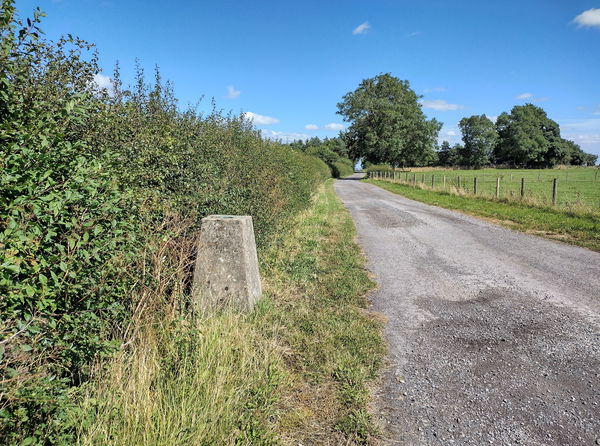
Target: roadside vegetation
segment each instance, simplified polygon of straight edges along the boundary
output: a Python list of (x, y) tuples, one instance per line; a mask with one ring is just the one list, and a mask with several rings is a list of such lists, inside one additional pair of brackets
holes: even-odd
[[(206, 115), (179, 106), (172, 88), (157, 68), (151, 84), (140, 67), (133, 86), (123, 86), (117, 65), (110, 89), (100, 89), (94, 80), (100, 69), (93, 45), (70, 36), (55, 42), (44, 40), (40, 25), (43, 14), (38, 10), (31, 19), (19, 21), (13, 0), (1, 0), (0, 19), (0, 443), (8, 445), (105, 444), (269, 444), (294, 433), (294, 408), (306, 405), (296, 416), (321, 427), (314, 435), (337, 435), (363, 442), (370, 433), (365, 406), (365, 382), (375, 374), (381, 347), (377, 323), (358, 309), (370, 285), (352, 237), (352, 222), (332, 196), (321, 189), (332, 170), (319, 158), (265, 139), (244, 117), (214, 111)], [(224, 314), (199, 320), (191, 318), (189, 295), (194, 246), (203, 216), (216, 213), (253, 215), (260, 260), (267, 273), (267, 298), (252, 316)], [(320, 414), (322, 407), (299, 401), (317, 401), (313, 388), (338, 410), (330, 416)], [(277, 397), (292, 384), (304, 392), (286, 400)], [(286, 251), (278, 257), (278, 246), (297, 254), (288, 263)], [(304, 219), (314, 225), (298, 233)], [(345, 257), (337, 261), (330, 253)]]
[[(365, 294), (374, 285), (367, 275), (359, 248), (354, 241), (354, 227), (350, 216), (336, 196), (330, 181), (319, 190), (311, 207), (290, 221), (292, 230), (261, 251), (260, 257), (264, 296), (253, 313), (245, 315), (226, 312), (194, 321), (190, 314), (179, 311), (177, 297), (165, 300), (164, 289), (185, 277), (186, 262), (193, 243), (154, 246), (156, 275), (162, 279), (161, 286), (147, 289), (146, 304), (159, 311), (147, 312), (147, 319), (136, 321), (139, 333), (131, 347), (120, 352), (107, 364), (98, 367), (92, 380), (80, 390), (77, 426), (77, 443), (84, 445), (174, 444), (297, 444), (367, 444), (376, 432), (367, 410), (368, 386), (376, 375), (384, 352), (378, 319), (365, 311)], [(167, 269), (160, 259), (171, 258)]]
[(449, 191), (432, 190), (429, 186), (418, 183), (416, 188), (412, 185), (385, 181), (379, 181), (370, 179), (366, 181), (387, 190), (421, 202), (459, 211), (472, 215), (485, 218), (495, 223), (517, 230), (585, 247), (600, 252), (600, 214), (583, 211), (559, 209), (525, 202), (518, 202), (501, 199), (476, 197), (456, 189)]
[(332, 171), (333, 178), (342, 178), (350, 175), (354, 173), (354, 162), (348, 158), (348, 149), (342, 137), (339, 136), (334, 138), (326, 138), (322, 140), (316, 136), (305, 141), (293, 141), (288, 145), (294, 149), (298, 150), (310, 155), (317, 157), (326, 163)]

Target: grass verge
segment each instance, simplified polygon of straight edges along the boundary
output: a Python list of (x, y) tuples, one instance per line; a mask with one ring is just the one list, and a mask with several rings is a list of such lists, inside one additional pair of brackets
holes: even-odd
[(174, 288), (168, 285), (155, 292), (154, 300), (161, 302), (140, 325), (136, 339), (107, 365), (98, 368), (95, 379), (81, 390), (78, 409), (73, 416), (79, 444), (90, 445), (287, 444), (366, 444), (374, 437), (374, 428), (366, 408), (369, 383), (376, 375), (384, 353), (380, 321), (365, 310), (365, 295), (373, 285), (365, 269), (362, 255), (354, 240), (354, 227), (350, 216), (336, 196), (330, 180), (318, 193), (311, 208), (294, 220), (293, 229), (260, 253), (264, 297), (254, 311), (247, 315), (226, 312), (194, 321), (175, 305), (164, 305), (164, 290)]
[(600, 252), (600, 216), (594, 214), (576, 213), (558, 209), (534, 206), (516, 202), (469, 196), (456, 195), (445, 192), (384, 181), (364, 180), (388, 191), (399, 194), (411, 199), (480, 217), (513, 229), (588, 248)]

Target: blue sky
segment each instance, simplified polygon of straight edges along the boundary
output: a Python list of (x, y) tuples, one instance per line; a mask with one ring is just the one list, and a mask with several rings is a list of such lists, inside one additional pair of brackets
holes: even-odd
[(48, 13), (42, 27), (51, 39), (70, 32), (98, 45), (104, 75), (110, 77), (115, 61), (120, 61), (125, 83), (132, 81), (134, 60), (137, 56), (151, 77), (154, 64), (159, 64), (164, 78), (172, 81), (181, 104), (194, 103), (204, 95), (204, 108), (208, 109), (213, 96), (221, 109), (252, 113), (264, 135), (283, 139), (334, 136), (344, 124), (335, 107), (344, 94), (355, 89), (362, 79), (386, 72), (410, 81), (412, 88), (423, 96), (424, 113), (445, 123), (439, 138), (459, 142), (458, 121), (465, 116), (484, 113), (493, 117), (515, 105), (531, 102), (544, 108), (550, 117), (560, 123), (563, 136), (575, 140), (585, 151), (600, 154), (600, 0), (512, 0), (498, 1), (396, 0), (246, 1), (62, 0), (16, 0), (22, 18), (30, 15), (36, 5)]

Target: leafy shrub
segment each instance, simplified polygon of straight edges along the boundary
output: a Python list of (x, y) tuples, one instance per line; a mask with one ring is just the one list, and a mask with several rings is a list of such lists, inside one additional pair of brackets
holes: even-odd
[(331, 169), (332, 167), (332, 176), (336, 178), (342, 178), (354, 174), (354, 167), (351, 160), (345, 159), (340, 159), (340, 160), (332, 164)]
[(95, 55), (89, 56), (90, 44), (70, 37), (54, 43), (41, 40), (39, 28), (40, 11), (24, 24), (15, 18), (14, 0), (2, 0), (0, 14), (0, 321), (0, 444), (68, 444), (71, 432), (68, 420), (70, 388), (87, 381), (91, 363), (117, 350), (138, 302), (133, 301), (137, 284), (152, 284), (153, 274), (142, 268), (141, 247), (156, 237), (166, 216), (175, 214), (193, 222), (188, 231), (197, 231), (201, 218), (209, 213), (252, 214), (260, 246), (265, 246), (275, 233), (284, 229), (288, 218), (307, 206), (318, 184), (330, 175), (328, 167), (318, 159), (265, 140), (242, 117), (224, 116), (216, 111), (205, 118), (191, 110), (179, 112), (171, 88), (157, 77), (153, 88), (147, 87), (140, 69), (134, 91), (123, 90), (117, 75), (113, 93), (98, 90), (92, 78), (99, 71)]
[(338, 178), (350, 175), (354, 172), (354, 169), (352, 161), (339, 155), (325, 146), (325, 145), (310, 147), (304, 153), (317, 157), (326, 163), (330, 167), (333, 178)]

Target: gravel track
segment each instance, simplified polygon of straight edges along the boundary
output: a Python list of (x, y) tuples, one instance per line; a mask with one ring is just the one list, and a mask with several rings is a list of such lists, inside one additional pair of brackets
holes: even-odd
[(360, 181), (340, 180), (335, 183), (336, 191), (352, 214), (358, 230), (359, 240), (367, 256), (369, 269), (375, 274), (379, 287), (371, 296), (372, 310), (382, 313), (387, 319), (385, 333), (389, 346), (389, 362), (374, 400), (375, 410), (383, 427), (386, 443), (396, 445), (600, 445), (600, 253), (512, 231), (463, 214), (416, 202)]

